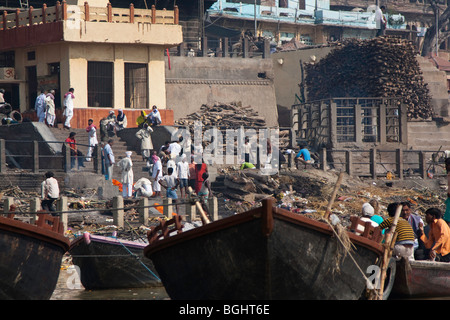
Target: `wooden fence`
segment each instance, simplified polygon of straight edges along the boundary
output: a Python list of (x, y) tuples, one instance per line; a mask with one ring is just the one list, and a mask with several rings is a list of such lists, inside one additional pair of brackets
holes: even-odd
[[(163, 216), (170, 219), (174, 211), (174, 204), (170, 198), (162, 198), (162, 204), (149, 205), (149, 199), (145, 197), (141, 197), (137, 206), (131, 207), (124, 207), (124, 200), (122, 196), (114, 196), (112, 203), (112, 208), (97, 208), (82, 210), (69, 210), (69, 203), (67, 197), (63, 196), (56, 200), (56, 209), (55, 213), (59, 216), (64, 227), (65, 232), (68, 228), (69, 215), (74, 214), (80, 214), (91, 211), (107, 211), (113, 213), (113, 224), (119, 228), (124, 228), (125, 220), (125, 211), (132, 208), (136, 209), (139, 215), (139, 223), (148, 227), (150, 217), (155, 215), (150, 213), (150, 208), (163, 207)], [(38, 212), (43, 213), (41, 209), (41, 198), (36, 197), (29, 199), (30, 203), (29, 217), (23, 216), (14, 211), (16, 219), (27, 220), (27, 222), (34, 224), (38, 218)], [(185, 216), (183, 220), (192, 222), (201, 220), (200, 216), (197, 212), (196, 205), (189, 201), (178, 204), (179, 208), (183, 205), (185, 214), (176, 213), (183, 216)], [(212, 196), (208, 201), (208, 208), (209, 216), (212, 221), (218, 220), (218, 199)], [(9, 214), (9, 209), (15, 202), (15, 197), (4, 197), (3, 202), (3, 214)]]
[(130, 4), (129, 8), (113, 8), (110, 3), (105, 7), (90, 7), (86, 1), (84, 6), (68, 5), (65, 0), (61, 2), (57, 1), (56, 6), (49, 7), (44, 3), (42, 8), (34, 9), (31, 5), (28, 10), (22, 11), (17, 8), (15, 13), (8, 14), (4, 10), (2, 18), (1, 30), (16, 28), (38, 24), (43, 24), (63, 20), (82, 20), (90, 22), (131, 23), (171, 24), (178, 25), (179, 21), (179, 10), (176, 5), (174, 10), (156, 10), (154, 4), (150, 10), (146, 9), (135, 9), (133, 4)]
[[(437, 150), (435, 151), (392, 149), (375, 149), (377, 148), (365, 149), (341, 150), (324, 148), (319, 150), (319, 157), (318, 161), (315, 165), (322, 170), (327, 170), (332, 169), (345, 172), (349, 175), (375, 179), (382, 178), (390, 176), (394, 179), (403, 179), (406, 177), (419, 177), (423, 179), (428, 179), (446, 176), (445, 165), (444, 163), (445, 155), (444, 151)], [(294, 159), (295, 154), (291, 154), (288, 158), (288, 167), (295, 167)]]

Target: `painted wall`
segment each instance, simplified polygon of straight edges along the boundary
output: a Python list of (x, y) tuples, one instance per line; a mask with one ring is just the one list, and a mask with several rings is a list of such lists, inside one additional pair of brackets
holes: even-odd
[(175, 120), (200, 110), (202, 104), (241, 102), (243, 106), (250, 106), (261, 115), (265, 117), (268, 126), (278, 126), (278, 118), (276, 104), (275, 89), (273, 81), (272, 59), (254, 59), (232, 58), (171, 57), (171, 69), (166, 63), (166, 76), (167, 108), (173, 110)]

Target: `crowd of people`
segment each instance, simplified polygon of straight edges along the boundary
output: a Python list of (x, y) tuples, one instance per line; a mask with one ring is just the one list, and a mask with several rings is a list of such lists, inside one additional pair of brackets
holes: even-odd
[[(127, 119), (122, 109), (118, 110), (118, 116), (111, 110), (108, 116), (100, 121), (102, 169), (105, 179), (112, 181), (114, 166), (118, 167), (121, 174), (122, 192), (123, 198), (150, 197), (161, 197), (162, 188), (166, 189), (164, 196), (173, 200), (178, 212), (178, 189), (181, 198), (187, 198), (190, 186), (200, 198), (204, 210), (208, 213), (208, 198), (212, 196), (207, 164), (203, 162), (199, 163), (194, 162), (195, 149), (183, 142), (183, 136), (173, 141), (166, 141), (157, 151), (152, 141), (153, 128), (161, 123), (161, 117), (156, 106), (153, 106), (152, 111), (148, 116), (143, 110), (135, 122), (140, 129), (136, 132), (136, 137), (140, 142), (142, 159), (146, 161), (149, 172), (149, 178), (143, 177), (134, 182), (132, 151), (127, 151), (124, 157), (116, 163), (115, 156), (113, 150), (114, 141), (109, 135), (127, 127)], [(445, 214), (439, 208), (431, 208), (425, 211), (426, 226), (420, 215), (413, 212), (411, 203), (407, 202), (389, 204), (386, 209), (387, 217), (383, 218), (378, 201), (374, 199), (363, 204), (361, 211), (361, 220), (370, 222), (372, 226), (382, 229), (383, 234), (390, 231), (396, 213), (401, 206), (401, 213), (394, 230), (397, 234), (393, 251), (393, 256), (399, 259), (403, 257), (412, 260), (433, 260), (443, 262), (450, 262), (450, 193), (449, 191)], [(97, 137), (97, 129), (90, 118), (86, 130), (89, 136), (89, 146), (86, 158), (77, 148), (76, 133), (71, 131), (66, 141), (71, 153), (71, 168), (75, 166), (77, 160), (79, 168), (84, 166), (84, 161), (91, 161), (94, 149), (99, 143)], [(57, 182), (52, 172), (47, 172), (42, 187), (42, 206), (44, 210), (54, 211), (54, 202), (59, 195)], [(303, 144), (294, 159), (297, 166), (301, 165), (305, 166), (314, 163), (310, 151)], [(48, 113), (42, 107), (47, 99), (51, 99), (52, 91), (39, 95), (36, 104), (39, 120), (48, 119)], [(249, 140), (245, 139), (243, 164), (250, 163), (250, 153)], [(450, 179), (450, 158), (446, 159), (446, 169)], [(359, 226), (355, 234), (362, 234), (364, 230)], [(70, 128), (70, 121), (64, 125)], [(72, 88), (68, 94), (73, 94)]]
[[(397, 210), (401, 210), (397, 223), (394, 230), (397, 234), (392, 255), (398, 259), (403, 258), (414, 260), (430, 260), (442, 262), (450, 262), (450, 230), (449, 223), (443, 219), (443, 214), (439, 208), (430, 208), (425, 211), (425, 224), (421, 216), (413, 211), (411, 203), (407, 201), (399, 203), (390, 203), (387, 207), (387, 217), (383, 218), (380, 207), (377, 200), (373, 199), (363, 204), (361, 214), (363, 222), (370, 221), (372, 226), (381, 228), (384, 233), (389, 232), (394, 220)], [(355, 234), (362, 234), (364, 227), (358, 226)]]
[(155, 127), (161, 124), (161, 117), (156, 106), (153, 106), (151, 113), (147, 114), (143, 110), (136, 122), (139, 129), (135, 135), (140, 144), (140, 151), (142, 158), (146, 163), (149, 173), (149, 178), (143, 177), (134, 182), (132, 151), (127, 151), (122, 159), (117, 162), (113, 149), (114, 141), (113, 137), (117, 131), (127, 128), (127, 117), (121, 108), (116, 115), (112, 109), (106, 117), (100, 119), (100, 139), (97, 138), (97, 129), (93, 119), (89, 119), (86, 129), (89, 139), (89, 145), (87, 155), (83, 155), (77, 148), (76, 133), (71, 131), (69, 136), (65, 141), (70, 148), (71, 160), (70, 164), (72, 170), (78, 163), (78, 169), (84, 168), (84, 161), (92, 161), (94, 151), (96, 147), (101, 148), (102, 172), (106, 180), (112, 181), (115, 166), (119, 171), (122, 188), (122, 194), (123, 198), (150, 197), (161, 197), (163, 188), (165, 191), (164, 195), (174, 201), (176, 208), (178, 198), (187, 198), (190, 186), (198, 194), (205, 210), (207, 211), (208, 198), (212, 195), (210, 183), (208, 179), (208, 168), (205, 162), (198, 164), (194, 161), (193, 151), (186, 153), (188, 147), (180, 136), (176, 141), (166, 141), (159, 149), (155, 149), (151, 136)]

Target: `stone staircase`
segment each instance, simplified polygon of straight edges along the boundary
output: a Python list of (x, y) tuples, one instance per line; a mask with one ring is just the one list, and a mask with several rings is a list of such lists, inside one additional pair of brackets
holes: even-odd
[(432, 105), (434, 110), (436, 114), (442, 117), (449, 117), (449, 96), (447, 86), (447, 76), (445, 71), (440, 71), (433, 63), (430, 59), (421, 56), (417, 56), (416, 58), (419, 64), (424, 80), (428, 85), (429, 90), (432, 97)]
[[(122, 140), (120, 137), (115, 136), (111, 138), (115, 141), (112, 148), (117, 162), (125, 156), (125, 151), (133, 151), (132, 157), (133, 165), (134, 181), (136, 181), (142, 177), (149, 177), (148, 169), (145, 161), (143, 161), (142, 156), (135, 151), (132, 147), (128, 145), (126, 141)], [(75, 139), (79, 145), (78, 148), (84, 155), (87, 155), (88, 147), (88, 134), (85, 129), (73, 129), (69, 130), (61, 128), (50, 128), (57, 141), (64, 141), (69, 135), (70, 131), (76, 132)], [(113, 179), (120, 181), (121, 179), (120, 171), (118, 167), (114, 167), (113, 175)], [(93, 161), (84, 163), (86, 167), (85, 171), (93, 171)], [(99, 131), (97, 131), (98, 140), (100, 141), (99, 135)]]

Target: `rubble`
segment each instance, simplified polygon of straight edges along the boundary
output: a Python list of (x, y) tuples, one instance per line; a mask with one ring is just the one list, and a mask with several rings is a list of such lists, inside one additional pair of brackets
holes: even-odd
[[(226, 166), (219, 169), (216, 182), (223, 180), (223, 186), (212, 189), (213, 194), (218, 200), (220, 218), (244, 212), (261, 205), (261, 199), (272, 197), (278, 207), (318, 220), (322, 219), (326, 209), (337, 179), (338, 173), (332, 170), (324, 171), (313, 168), (305, 170), (291, 169), (281, 169), (278, 174), (270, 175), (264, 175), (258, 170), (241, 170), (231, 166)], [(410, 186), (400, 187), (400, 180), (388, 180), (395, 185), (388, 187), (386, 181), (365, 181), (345, 175), (338, 190), (331, 212), (342, 222), (343, 226), (349, 226), (351, 215), (360, 215), (362, 204), (372, 199), (378, 200), (382, 210), (382, 214), (386, 215), (386, 208), (389, 203), (394, 202), (409, 201), (413, 206), (413, 210), (422, 215), (429, 207), (436, 207), (445, 210), (445, 203), (447, 188), (436, 178), (436, 189), (429, 188), (422, 184), (412, 180)], [(94, 189), (64, 189), (61, 194), (68, 197), (69, 208), (75, 212), (69, 215), (69, 224), (68, 237), (84, 231), (94, 232), (98, 234), (110, 235), (114, 232), (122, 238), (133, 240), (144, 238), (148, 227), (140, 225), (138, 212), (135, 208), (139, 199), (124, 200), (125, 210), (125, 228), (120, 229), (112, 225), (112, 200), (98, 200)], [(39, 196), (35, 192), (24, 192), (18, 187), (8, 187), (0, 191), (2, 197), (13, 196), (19, 209), (15, 212), (30, 212), (30, 199)], [(165, 217), (161, 214), (162, 208), (154, 208), (160, 215), (155, 215), (149, 220), (150, 225), (157, 224)]]

